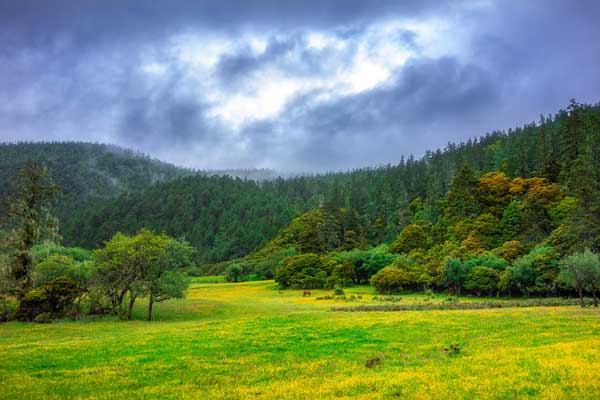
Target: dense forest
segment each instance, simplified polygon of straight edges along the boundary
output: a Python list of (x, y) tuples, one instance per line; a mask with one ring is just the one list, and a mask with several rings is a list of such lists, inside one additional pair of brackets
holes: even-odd
[[(96, 248), (118, 231), (134, 233), (144, 226), (186, 239), (198, 249), (197, 257), (200, 262), (219, 262), (246, 255), (261, 248), (297, 216), (327, 204), (337, 208), (352, 209), (369, 245), (392, 242), (417, 217), (425, 223), (435, 225), (445, 213), (444, 201), (459, 170), (468, 166), (475, 180), (489, 172), (502, 172), (508, 179), (537, 177), (558, 185), (568, 198), (592, 196), (584, 191), (594, 190), (598, 159), (600, 107), (573, 103), (553, 116), (541, 117), (539, 122), (503, 132), (498, 131), (460, 144), (450, 144), (443, 150), (429, 151), (420, 159), (402, 157), (398, 164), (337, 173), (270, 179), (260, 182), (225, 176), (214, 176), (178, 168), (129, 151), (105, 145), (58, 143), (0, 145), (0, 166), (3, 196), (10, 191), (9, 181), (26, 159), (40, 160), (47, 164), (51, 175), (64, 192), (54, 211), (61, 221), (60, 230), (65, 244)], [(548, 225), (543, 232), (532, 233), (534, 242), (548, 235)], [(498, 209), (489, 215), (502, 219)]]

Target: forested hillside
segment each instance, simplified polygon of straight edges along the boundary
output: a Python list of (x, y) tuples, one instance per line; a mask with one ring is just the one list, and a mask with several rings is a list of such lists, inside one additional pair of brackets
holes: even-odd
[[(428, 151), (422, 159), (402, 158), (398, 164), (339, 173), (271, 180), (258, 185), (250, 182), (243, 183), (232, 179), (208, 179), (204, 177), (190, 177), (175, 183), (160, 184), (141, 193), (125, 195), (100, 209), (89, 209), (72, 223), (65, 233), (66, 238), (78, 238), (73, 243), (93, 247), (118, 230), (128, 231), (143, 226), (166, 231), (172, 235), (183, 235), (200, 249), (202, 261), (218, 261), (245, 254), (260, 247), (274, 237), (275, 232), (288, 224), (294, 216), (328, 203), (337, 208), (350, 208), (356, 211), (366, 238), (372, 246), (382, 241), (391, 242), (414, 218), (415, 206), (421, 219), (433, 223), (442, 215), (443, 206), (438, 202), (448, 194), (452, 180), (462, 166), (468, 166), (476, 177), (492, 171), (503, 172), (508, 179), (540, 177), (570, 192), (573, 179), (596, 177), (598, 152), (600, 107), (574, 104), (552, 116), (541, 117), (539, 122), (503, 132), (494, 132), (461, 144), (449, 144), (445, 150)], [(573, 168), (588, 169), (588, 173), (572, 174)]]
[[(400, 232), (417, 218), (433, 225), (443, 216), (451, 183), (462, 166), (470, 167), (475, 181), (488, 172), (502, 172), (507, 179), (539, 177), (557, 186), (566, 197), (591, 198), (597, 180), (600, 139), (600, 107), (572, 103), (569, 108), (531, 124), (504, 132), (493, 132), (462, 144), (450, 144), (443, 150), (429, 151), (421, 158), (401, 158), (398, 164), (338, 173), (271, 179), (258, 183), (225, 177), (210, 177), (203, 174), (178, 178), (191, 172), (110, 146), (61, 143), (0, 145), (0, 165), (3, 193), (9, 188), (8, 181), (25, 159), (32, 158), (47, 162), (53, 178), (65, 191), (58, 214), (65, 243), (94, 248), (118, 231), (131, 233), (145, 227), (187, 239), (199, 249), (198, 256), (202, 262), (217, 262), (245, 255), (262, 247), (296, 216), (326, 204), (337, 209), (352, 209), (368, 245), (392, 242)], [(501, 218), (498, 210), (491, 215)], [(89, 201), (85, 199), (100, 199), (104, 201)]]
[(189, 174), (191, 171), (165, 163), (136, 152), (111, 145), (87, 143), (55, 142), (46, 143), (17, 143), (0, 145), (0, 198), (4, 198), (11, 193), (13, 179), (28, 161), (41, 161), (46, 165), (53, 179), (61, 190), (62, 195), (56, 205), (55, 212), (62, 222), (68, 224), (76, 213), (87, 207), (93, 207), (102, 202), (116, 197), (123, 192), (138, 191), (155, 183), (172, 179), (178, 176)]

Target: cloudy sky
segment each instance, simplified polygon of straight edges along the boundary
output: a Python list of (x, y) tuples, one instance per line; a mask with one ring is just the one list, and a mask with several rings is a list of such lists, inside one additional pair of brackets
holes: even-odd
[(488, 132), (538, 120), (540, 115), (555, 112), (573, 98), (583, 102), (600, 102), (600, 2), (595, 0), (404, 1), (324, 0), (307, 1), (249, 0), (144, 0), (0, 0), (0, 141), (36, 140), (67, 140), (107, 142), (133, 148), (177, 164), (206, 169), (260, 167), (297, 171), (335, 170), (397, 162), (401, 155), (416, 154)]

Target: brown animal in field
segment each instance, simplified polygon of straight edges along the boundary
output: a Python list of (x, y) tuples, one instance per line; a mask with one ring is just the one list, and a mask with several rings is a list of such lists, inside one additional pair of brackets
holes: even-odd
[(306, 289), (305, 289), (303, 293), (303, 297), (310, 296), (311, 296), (311, 294), (310, 290)]

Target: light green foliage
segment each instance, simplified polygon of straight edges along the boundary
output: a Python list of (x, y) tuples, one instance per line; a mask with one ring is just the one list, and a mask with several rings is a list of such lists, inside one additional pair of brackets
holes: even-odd
[(69, 257), (78, 262), (89, 261), (93, 260), (92, 252), (86, 249), (75, 247), (65, 247), (52, 242), (46, 241), (37, 245), (32, 248), (33, 260), (36, 265), (52, 255), (60, 255)]
[(579, 294), (582, 307), (584, 306), (583, 297), (583, 290), (588, 291), (592, 293), (594, 300), (594, 307), (598, 306), (596, 295), (597, 290), (600, 285), (600, 256), (587, 249), (583, 252), (574, 254), (565, 258), (560, 265), (560, 272), (558, 276), (558, 281), (567, 286), (576, 290)]
[[(138, 297), (148, 296), (148, 319), (152, 318), (153, 303), (165, 300), (173, 296), (181, 298), (184, 294), (185, 284), (180, 283), (184, 280), (173, 275), (183, 274), (183, 269), (191, 264), (194, 250), (188, 243), (176, 240), (164, 235), (157, 235), (148, 230), (143, 230), (135, 236), (131, 237), (121, 234), (116, 235), (101, 249), (95, 250), (94, 255), (96, 268), (94, 276), (94, 284), (102, 289), (111, 302), (114, 311), (121, 317), (131, 319), (134, 303)], [(124, 301), (127, 295), (130, 300), (125, 310)]]
[(93, 271), (93, 264), (91, 261), (79, 262), (75, 261), (72, 257), (59, 254), (53, 254), (46, 258), (35, 266), (33, 276), (33, 283), (34, 287), (42, 287), (48, 282), (62, 276), (69, 277), (78, 284), (82, 291), (86, 290)]
[(503, 258), (498, 256), (491, 252), (487, 252), (468, 258), (465, 262), (467, 269), (471, 269), (476, 266), (482, 266), (491, 268), (498, 271), (501, 271), (507, 268), (508, 262)]

